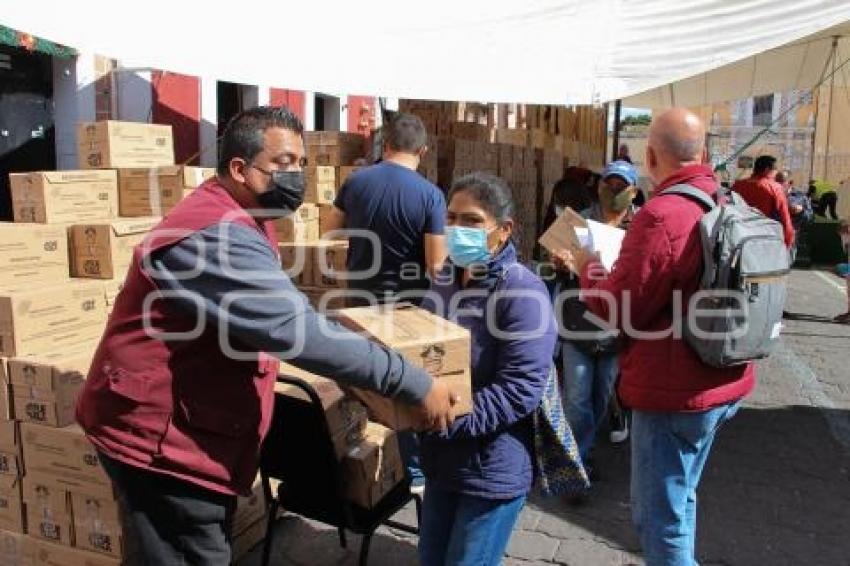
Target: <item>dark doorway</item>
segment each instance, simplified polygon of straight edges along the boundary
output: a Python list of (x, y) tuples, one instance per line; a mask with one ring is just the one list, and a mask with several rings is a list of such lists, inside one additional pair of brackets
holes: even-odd
[(240, 85), (228, 82), (217, 81), (217, 106), (218, 136), (221, 137), (227, 124), (235, 115), (241, 111), (242, 107), (241, 92)]
[(49, 55), (8, 46), (0, 45), (0, 220), (12, 220), (12, 212), (8, 176), (13, 172), (52, 170), (56, 168), (55, 136), (53, 106), (52, 60)]

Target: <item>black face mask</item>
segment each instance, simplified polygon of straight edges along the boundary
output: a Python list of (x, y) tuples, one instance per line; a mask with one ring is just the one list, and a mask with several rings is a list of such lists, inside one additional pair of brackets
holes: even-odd
[(305, 181), (303, 171), (278, 171), (268, 172), (258, 168), (258, 170), (270, 174), (271, 178), (266, 191), (257, 195), (257, 200), (260, 206), (268, 212), (282, 216), (292, 213), (302, 205), (305, 193)]

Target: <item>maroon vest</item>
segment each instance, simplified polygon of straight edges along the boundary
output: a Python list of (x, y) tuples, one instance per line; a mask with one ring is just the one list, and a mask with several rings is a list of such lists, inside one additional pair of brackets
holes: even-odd
[[(177, 477), (209, 489), (228, 494), (247, 494), (256, 475), (261, 443), (269, 428), (278, 360), (260, 352), (234, 359), (223, 351), (215, 324), (207, 324), (158, 295), (158, 288), (143, 268), (149, 255), (211, 225), (227, 220), (258, 230), (277, 254), (276, 234), (270, 222), (257, 224), (214, 178), (204, 184), (176, 206), (134, 251), (133, 260), (95, 356), (77, 406), (77, 419), (94, 445), (106, 455), (133, 466)], [(251, 351), (231, 338), (230, 345), (239, 352)]]

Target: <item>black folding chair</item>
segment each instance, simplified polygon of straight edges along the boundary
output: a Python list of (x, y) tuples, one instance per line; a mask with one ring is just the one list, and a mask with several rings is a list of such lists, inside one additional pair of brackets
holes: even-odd
[[(321, 401), (315, 390), (303, 380), (287, 376), (278, 376), (278, 381), (300, 388), (309, 397), (307, 401), (277, 392), (272, 423), (262, 449), (260, 471), (269, 511), (262, 561), (263, 566), (269, 565), (274, 534), (273, 527), (280, 509), (337, 527), (341, 547), (347, 548), (346, 530), (363, 536), (360, 549), (359, 565), (366, 566), (371, 540), (378, 527), (383, 524), (418, 536), (418, 524), (421, 513), (421, 498), (411, 495), (407, 479), (398, 484), (373, 508), (367, 509), (350, 502), (344, 496), (342, 470), (336, 456)], [(389, 520), (412, 500), (416, 501), (417, 527), (413, 527)], [(276, 495), (272, 493), (271, 479), (280, 480)]]

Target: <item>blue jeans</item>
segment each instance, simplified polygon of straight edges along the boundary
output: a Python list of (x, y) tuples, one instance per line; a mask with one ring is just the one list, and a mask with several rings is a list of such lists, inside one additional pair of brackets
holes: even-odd
[(426, 484), (419, 539), (419, 551), (421, 566), (496, 566), (500, 564), (514, 527), (525, 501), (525, 496), (507, 500), (487, 499), (443, 491)]
[(593, 356), (586, 353), (571, 342), (565, 341), (562, 346), (562, 359), (564, 379), (564, 400), (566, 416), (577, 442), (582, 460), (586, 462), (594, 441), (598, 426), (605, 417), (618, 372), (618, 358), (616, 354), (601, 354)]
[(740, 400), (704, 411), (692, 412), (658, 413), (634, 410), (632, 418), (631, 487), (631, 498), (633, 521), (638, 531), (647, 566), (696, 566), (695, 551), (696, 527), (696, 490), (717, 431), (722, 424), (733, 417), (740, 405)]

